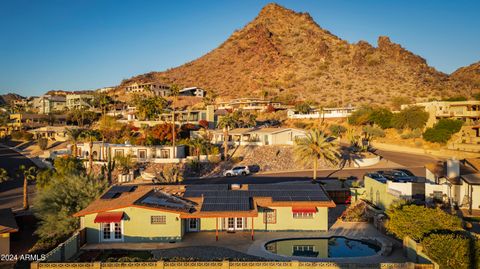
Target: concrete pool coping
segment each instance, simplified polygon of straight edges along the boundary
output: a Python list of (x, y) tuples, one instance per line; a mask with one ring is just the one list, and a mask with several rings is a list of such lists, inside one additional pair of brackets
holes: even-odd
[[(292, 233), (290, 237), (281, 237), (273, 239), (259, 240), (248, 249), (247, 254), (253, 255), (272, 260), (279, 260), (288, 261), (293, 260), (315, 262), (334, 262), (341, 263), (364, 262), (367, 260), (372, 260), (372, 262), (378, 262), (379, 259), (383, 260), (392, 250), (393, 244), (382, 238), (375, 237), (353, 238), (331, 234), (322, 236), (315, 235), (309, 236), (301, 236)], [(265, 246), (271, 242), (286, 240), (313, 239), (328, 239), (334, 237), (341, 237), (353, 240), (363, 241), (363, 242), (376, 245), (380, 247), (380, 249), (375, 255), (352, 257), (343, 257), (321, 258), (313, 257), (291, 256), (273, 253), (267, 250)]]

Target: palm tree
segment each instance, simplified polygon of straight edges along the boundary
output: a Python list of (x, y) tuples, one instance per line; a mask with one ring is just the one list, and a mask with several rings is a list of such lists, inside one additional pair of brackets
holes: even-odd
[(224, 153), (224, 157), (226, 161), (228, 158), (228, 138), (229, 134), (228, 133), (229, 129), (235, 127), (237, 123), (237, 122), (234, 117), (230, 114), (223, 116), (219, 121), (217, 125), (217, 127), (222, 128), (223, 130), (223, 135), (224, 141), (223, 140)]
[(81, 137), (83, 130), (78, 128), (69, 128), (71, 129), (66, 129), (67, 135), (69, 139), (69, 140), (72, 144), (72, 155), (75, 157), (77, 157), (77, 144), (79, 141)]
[(23, 208), (24, 210), (28, 210), (29, 206), (28, 199), (28, 181), (30, 180), (34, 180), (36, 177), (37, 172), (37, 168), (33, 166), (28, 167), (27, 169), (25, 165), (20, 165), (18, 170), (21, 177), (22, 175), (24, 179), (23, 190)]
[(120, 155), (115, 157), (115, 159), (118, 164), (122, 169), (122, 174), (129, 174), (131, 169), (135, 167), (135, 161), (133, 160), (133, 156), (130, 154), (129, 154), (125, 156)]
[(3, 168), (0, 168), (0, 183), (5, 182), (9, 180), (9, 176), (7, 171)]
[(173, 158), (176, 158), (176, 145), (175, 120), (175, 103), (177, 100), (179, 93), (179, 87), (176, 85), (172, 85), (171, 88), (171, 96), (173, 97), (172, 104), (172, 140), (173, 154)]
[(93, 141), (97, 141), (99, 139), (100, 135), (98, 131), (94, 130), (84, 130), (80, 135), (82, 138), (89, 142), (89, 171), (92, 171), (93, 167)]
[(316, 180), (317, 176), (318, 163), (319, 159), (332, 164), (337, 164), (340, 158), (340, 154), (337, 148), (338, 144), (335, 140), (335, 138), (327, 135), (324, 132), (317, 129), (315, 129), (307, 133), (306, 137), (298, 139), (296, 142), (295, 153), (297, 160), (307, 165), (313, 163), (313, 180)]

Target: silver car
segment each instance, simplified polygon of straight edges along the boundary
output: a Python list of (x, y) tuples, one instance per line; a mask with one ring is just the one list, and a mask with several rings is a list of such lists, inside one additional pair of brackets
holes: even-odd
[(228, 170), (224, 171), (223, 175), (229, 177), (233, 176), (246, 175), (250, 174), (250, 170), (249, 170), (248, 166), (238, 166)]

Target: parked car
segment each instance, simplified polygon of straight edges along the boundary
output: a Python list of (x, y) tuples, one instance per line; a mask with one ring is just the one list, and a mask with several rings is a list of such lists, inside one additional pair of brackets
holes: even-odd
[(387, 182), (387, 178), (382, 175), (383, 174), (377, 173), (368, 173), (364, 175), (367, 176), (378, 181), (382, 183), (386, 183)]
[(404, 173), (408, 175), (408, 176), (415, 177), (415, 176), (410, 170), (406, 169), (396, 168), (398, 169), (394, 169), (394, 170), (403, 172)]
[(406, 172), (399, 170), (388, 170), (386, 171), (376, 171), (384, 177), (395, 182), (411, 182), (415, 180), (417, 178), (414, 176), (409, 176)]
[(250, 174), (250, 171), (248, 167), (246, 166), (238, 166), (228, 170), (224, 171), (223, 175), (229, 177), (233, 176), (246, 175)]

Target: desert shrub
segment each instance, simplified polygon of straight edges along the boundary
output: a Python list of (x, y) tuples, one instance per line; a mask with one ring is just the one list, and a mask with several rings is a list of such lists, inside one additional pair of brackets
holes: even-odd
[(473, 263), (474, 253), (474, 244), (471, 244), (471, 238), (459, 233), (433, 233), (423, 239), (422, 244), (428, 257), (437, 263), (443, 269), (470, 269)]
[(366, 125), (368, 126), (364, 126), (362, 130), (367, 136), (372, 138), (377, 137), (385, 137), (385, 131), (381, 128), (375, 125), (374, 126)]
[(372, 111), (370, 116), (370, 120), (372, 123), (377, 125), (383, 129), (390, 128), (392, 127), (392, 123), (393, 113), (389, 110), (385, 108), (377, 108)]
[(303, 122), (294, 122), (294, 127), (301, 129), (304, 129), (309, 125)]
[(303, 102), (296, 105), (295, 106), (295, 110), (302, 114), (306, 114), (310, 113), (312, 109), (309, 103), (305, 102)]
[(399, 129), (420, 129), (424, 127), (428, 119), (429, 115), (422, 107), (410, 107), (399, 112), (400, 113), (393, 114), (392, 121), (392, 127)]
[(343, 212), (341, 217), (343, 221), (348, 222), (364, 222), (368, 221), (366, 203), (362, 201), (360, 201), (353, 204), (352, 204)]
[(414, 130), (403, 133), (400, 137), (403, 139), (411, 139), (418, 138), (422, 136), (422, 130), (420, 129), (414, 129)]
[(332, 134), (333, 135), (338, 137), (339, 136), (340, 136), (347, 131), (347, 128), (341, 125), (334, 124), (329, 126), (329, 129)]
[(372, 109), (368, 107), (360, 107), (360, 108), (356, 110), (352, 113), (348, 119), (348, 122), (353, 125), (361, 125), (370, 124), (371, 122), (370, 117), (372, 113)]
[(394, 109), (399, 110), (401, 107), (401, 105), (409, 104), (411, 103), (411, 99), (407, 97), (400, 96), (396, 96), (396, 97), (391, 98), (391, 103)]
[(11, 138), (15, 140), (20, 140), (29, 141), (33, 139), (33, 134), (30, 133), (25, 131), (15, 131), (11, 133)]
[(462, 128), (463, 122), (459, 120), (449, 119), (442, 119), (431, 128), (427, 128), (423, 135), (424, 139), (430, 142), (442, 143), (446, 143), (450, 139), (453, 134), (457, 133)]
[(348, 122), (353, 125), (360, 125), (373, 124), (377, 125), (383, 129), (390, 128), (392, 127), (392, 123), (393, 113), (389, 110), (385, 108), (379, 107), (362, 107), (357, 110), (353, 112), (351, 116), (349, 117)]
[(37, 142), (39, 147), (41, 150), (45, 150), (48, 146), (48, 140), (45, 138), (39, 138)]
[(389, 219), (386, 225), (387, 231), (400, 239), (409, 236), (413, 239), (419, 242), (425, 235), (437, 230), (450, 230), (454, 231), (462, 229), (462, 225), (461, 220), (457, 217), (446, 213), (440, 209), (426, 208), (422, 206), (410, 205), (404, 205), (402, 206), (390, 208), (387, 212)]
[(451, 96), (453, 97), (445, 98), (444, 97), (443, 101), (467, 101), (467, 97), (463, 96)]

